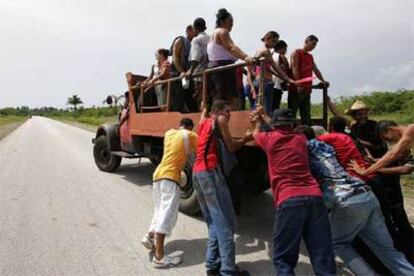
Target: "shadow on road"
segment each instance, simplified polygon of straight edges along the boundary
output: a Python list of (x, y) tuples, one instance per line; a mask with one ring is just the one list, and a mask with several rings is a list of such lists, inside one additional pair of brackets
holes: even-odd
[(135, 185), (140, 186), (152, 185), (152, 174), (155, 168), (151, 163), (147, 162), (143, 162), (139, 163), (138, 161), (134, 163), (122, 164), (113, 174), (121, 176), (125, 180)]
[[(235, 239), (236, 245), (236, 254), (240, 256), (252, 254), (264, 254), (259, 251), (265, 251), (266, 257), (255, 261), (243, 261), (237, 262), (241, 267), (250, 271), (252, 275), (266, 275), (275, 274), (271, 260), (272, 256), (273, 204), (273, 198), (270, 191), (255, 196), (243, 190), (242, 195), (242, 201), (241, 214), (238, 218), (238, 228)], [(183, 262), (180, 266), (187, 267), (199, 265), (205, 263), (205, 256), (207, 241), (207, 237), (198, 239), (181, 239), (169, 241), (166, 245), (166, 251), (171, 252), (182, 251), (182, 256)], [(138, 163), (122, 165), (115, 173), (119, 175), (124, 179), (133, 184), (141, 187), (152, 184), (152, 174), (155, 168), (150, 162)], [(299, 261), (297, 267), (297, 272), (308, 273), (312, 274), (313, 271), (310, 263), (303, 261)], [(337, 263), (337, 275), (353, 275), (347, 270), (346, 270), (343, 263)], [(302, 255), (308, 257), (308, 253), (302, 241), (300, 253)], [(202, 217), (198, 216), (191, 218), (202, 222)], [(255, 259), (259, 258), (256, 255)]]

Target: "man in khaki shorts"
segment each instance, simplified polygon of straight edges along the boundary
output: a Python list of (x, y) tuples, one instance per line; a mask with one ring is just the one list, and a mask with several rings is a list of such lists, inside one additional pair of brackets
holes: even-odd
[(191, 153), (194, 152), (197, 146), (197, 134), (192, 131), (194, 124), (192, 120), (184, 117), (180, 122), (179, 129), (170, 129), (165, 133), (164, 142), (164, 150), (161, 162), (156, 169), (153, 175), (153, 190), (154, 212), (149, 231), (142, 239), (142, 244), (148, 249), (154, 251), (154, 257), (152, 261), (155, 267), (160, 268), (170, 267), (178, 265), (181, 261), (180, 257), (167, 255), (164, 252), (164, 242), (165, 236), (169, 236), (176, 222), (178, 213), (179, 202), (180, 198), (179, 194), (181, 175), (187, 160)]

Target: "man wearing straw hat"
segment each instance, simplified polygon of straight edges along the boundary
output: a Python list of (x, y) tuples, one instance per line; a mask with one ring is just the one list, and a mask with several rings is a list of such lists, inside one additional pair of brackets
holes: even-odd
[[(404, 207), (403, 196), (400, 183), (400, 173), (410, 173), (413, 170), (408, 166), (403, 166), (395, 167), (395, 161), (402, 160), (414, 145), (414, 124), (406, 126), (399, 125), (392, 121), (381, 121), (376, 124), (375, 136), (394, 145), (387, 153), (376, 157), (377, 162), (368, 168), (364, 169), (353, 162), (351, 166), (358, 174), (363, 175), (373, 172), (381, 173), (381, 176), (387, 185), (373, 187), (375, 193), (379, 199), (386, 223), (393, 238), (396, 248), (405, 254), (409, 261), (414, 262), (414, 234), (406, 213)], [(405, 168), (407, 172), (396, 170), (396, 168)], [(394, 173), (386, 176), (387, 170)], [(383, 168), (389, 165), (391, 165), (391, 168)]]
[(351, 108), (346, 110), (345, 114), (350, 116), (356, 121), (351, 127), (351, 135), (355, 140), (360, 148), (362, 149), (362, 153), (364, 154), (366, 149), (374, 158), (379, 158), (385, 154), (387, 150), (383, 142), (378, 138), (376, 134), (376, 130), (377, 122), (368, 118), (369, 111), (369, 107), (361, 100), (356, 100), (351, 107)]

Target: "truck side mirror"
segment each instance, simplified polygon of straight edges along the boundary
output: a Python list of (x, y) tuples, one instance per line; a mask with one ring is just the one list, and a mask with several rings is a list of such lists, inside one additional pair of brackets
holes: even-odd
[(113, 96), (112, 95), (108, 95), (106, 99), (106, 103), (109, 105), (112, 105), (113, 103)]

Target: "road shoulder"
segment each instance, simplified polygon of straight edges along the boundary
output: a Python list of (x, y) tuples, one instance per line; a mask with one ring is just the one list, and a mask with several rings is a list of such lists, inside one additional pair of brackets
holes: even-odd
[(26, 119), (24, 119), (24, 120), (16, 122), (10, 123), (4, 125), (0, 125), (0, 141), (16, 129), (25, 122), (26, 122)]

